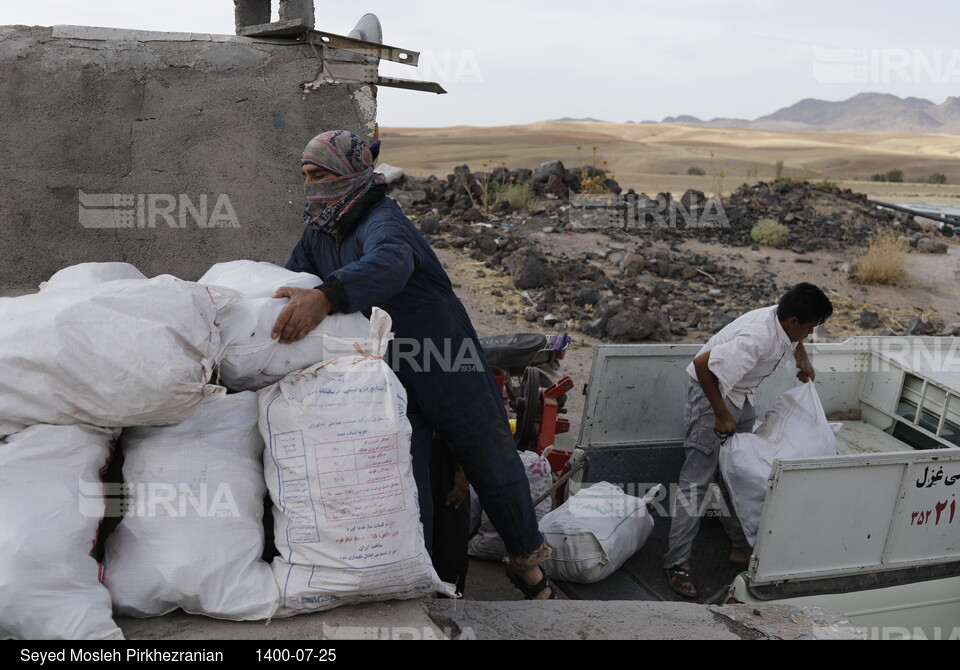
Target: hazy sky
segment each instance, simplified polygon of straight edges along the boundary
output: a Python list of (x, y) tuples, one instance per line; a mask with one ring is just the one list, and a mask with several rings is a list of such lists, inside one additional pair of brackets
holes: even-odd
[[(446, 96), (380, 88), (379, 122), (388, 126), (501, 125), (567, 117), (593, 117), (610, 121), (661, 120), (664, 116), (690, 114), (703, 118), (724, 117), (757, 118), (807, 97), (838, 101), (867, 90), (932, 99), (936, 103), (960, 92), (960, 48), (956, 39), (960, 4), (946, 0), (905, 2), (846, 0), (694, 0), (628, 1), (596, 0), (532, 2), (493, 0), (462, 2), (430, 0), (343, 2), (316, 0), (318, 29), (346, 35), (365, 11), (379, 15), (387, 44), (422, 52), (419, 69), (381, 64), (381, 74), (439, 81), (449, 92)], [(54, 25), (69, 24), (233, 34), (233, 3), (229, 0), (84, 0), (3, 0), (0, 24)]]

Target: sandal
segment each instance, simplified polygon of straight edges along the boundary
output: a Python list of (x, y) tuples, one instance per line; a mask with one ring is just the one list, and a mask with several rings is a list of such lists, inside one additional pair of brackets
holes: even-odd
[[(677, 594), (687, 599), (696, 599), (700, 597), (699, 589), (696, 583), (693, 579), (689, 571), (678, 566), (665, 569), (665, 575), (671, 589)], [(689, 584), (693, 589), (693, 593), (687, 592), (680, 587), (684, 584)]]
[(548, 600), (559, 599), (559, 591), (552, 581), (546, 575), (545, 571), (541, 570), (543, 577), (539, 582), (533, 585), (527, 584), (519, 575), (512, 571), (508, 565), (506, 570), (506, 574), (512, 585), (514, 586), (524, 594), (526, 600), (532, 600), (545, 589), (550, 588), (550, 594)]

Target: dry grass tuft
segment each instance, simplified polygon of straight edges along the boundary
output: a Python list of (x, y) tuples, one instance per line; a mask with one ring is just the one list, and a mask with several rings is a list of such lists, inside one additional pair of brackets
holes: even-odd
[(853, 278), (864, 284), (877, 284), (894, 285), (900, 283), (905, 278), (905, 269), (907, 258), (907, 244), (903, 239), (891, 232), (882, 232), (875, 237), (864, 253), (853, 262)]
[(772, 219), (762, 219), (751, 229), (751, 238), (758, 244), (778, 248), (783, 247), (787, 242), (789, 235), (789, 228)]

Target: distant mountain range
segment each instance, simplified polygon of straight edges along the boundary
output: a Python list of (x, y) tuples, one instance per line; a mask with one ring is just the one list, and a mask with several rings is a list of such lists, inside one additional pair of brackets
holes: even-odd
[(708, 127), (789, 131), (843, 131), (960, 134), (960, 97), (952, 96), (939, 105), (926, 99), (912, 97), (901, 98), (891, 94), (862, 93), (843, 101), (834, 102), (808, 98), (770, 114), (753, 120), (730, 118), (718, 118), (704, 120), (688, 115), (663, 118), (662, 124), (684, 124)]
[(608, 122), (603, 120), (590, 117), (576, 118), (568, 117), (564, 117), (559, 119), (555, 119), (552, 121), (561, 122), (593, 122), (606, 123)]

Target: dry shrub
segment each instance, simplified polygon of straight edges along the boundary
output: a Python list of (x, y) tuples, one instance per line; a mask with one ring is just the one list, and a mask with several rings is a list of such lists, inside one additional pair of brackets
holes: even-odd
[(508, 202), (512, 208), (527, 211), (532, 210), (536, 200), (536, 196), (532, 185), (529, 182), (525, 183), (515, 183), (508, 186), (501, 192), (500, 197)]
[(751, 238), (758, 244), (778, 248), (783, 247), (787, 242), (789, 235), (789, 228), (779, 223), (773, 219), (762, 219), (751, 229)]
[(891, 232), (882, 232), (875, 237), (862, 255), (853, 262), (853, 276), (857, 281), (867, 284), (885, 284), (890, 285), (899, 283), (905, 277), (905, 268), (907, 257), (907, 245), (903, 239)]

